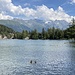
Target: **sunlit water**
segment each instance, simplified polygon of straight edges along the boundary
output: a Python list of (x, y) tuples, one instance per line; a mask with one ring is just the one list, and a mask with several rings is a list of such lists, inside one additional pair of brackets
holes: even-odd
[[(75, 75), (75, 44), (73, 43), (71, 43), (67, 40), (0, 40), (0, 75)], [(33, 63), (30, 63), (31, 59), (33, 62)], [(34, 63), (35, 60), (37, 62), (35, 63)]]

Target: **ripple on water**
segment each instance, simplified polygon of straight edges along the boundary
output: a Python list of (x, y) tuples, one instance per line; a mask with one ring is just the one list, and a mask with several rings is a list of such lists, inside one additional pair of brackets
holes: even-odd
[[(53, 41), (55, 40), (51, 41), (42, 41), (44, 40), (38, 41), (24, 41), (26, 40), (22, 41), (17, 40), (12, 41), (14, 40), (5, 41), (3, 40), (0, 44), (0, 75), (75, 75), (75, 47), (69, 46), (69, 41), (67, 44), (66, 42), (68, 41)], [(29, 60), (30, 61), (31, 60), (35, 60), (36, 58), (37, 62), (36, 64), (30, 64)]]
[(45, 65), (43, 63), (42, 65), (38, 64), (31, 64), (30, 66), (30, 64), (26, 66), (22, 66), (12, 62), (8, 61), (2, 61), (4, 60), (0, 61), (0, 68), (1, 66), (0, 71), (0, 75), (72, 75), (70, 74), (74, 75), (75, 71), (74, 73), (75, 69), (73, 72), (73, 69), (70, 67), (73, 66), (69, 63), (68, 62), (66, 66), (65, 63), (61, 62), (56, 63), (58, 64), (54, 63), (50, 63)]

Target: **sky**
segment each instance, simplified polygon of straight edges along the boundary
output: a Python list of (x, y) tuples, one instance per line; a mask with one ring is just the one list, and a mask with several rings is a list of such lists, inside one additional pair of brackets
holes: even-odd
[(69, 22), (73, 19), (71, 18), (75, 18), (75, 0), (0, 0), (0, 19), (11, 19), (9, 20), (16, 18), (23, 19), (27, 20), (25, 19), (39, 19), (47, 21), (52, 20), (65, 20), (65, 21)]

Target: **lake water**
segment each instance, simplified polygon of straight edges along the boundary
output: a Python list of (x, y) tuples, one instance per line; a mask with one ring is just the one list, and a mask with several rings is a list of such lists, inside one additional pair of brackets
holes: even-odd
[[(75, 43), (70, 42), (67, 40), (0, 40), (0, 75), (75, 75)], [(29, 62), (32, 60), (32, 63)], [(37, 61), (36, 62), (36, 63), (33, 62)]]

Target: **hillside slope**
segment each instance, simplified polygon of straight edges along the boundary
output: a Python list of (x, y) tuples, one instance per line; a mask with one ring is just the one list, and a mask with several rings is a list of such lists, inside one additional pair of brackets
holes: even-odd
[(21, 19), (14, 19), (12, 20), (0, 20), (0, 24), (2, 24), (10, 28), (11, 28), (16, 31), (21, 32), (24, 30), (30, 31), (36, 29), (37, 29), (40, 33), (43, 27), (46, 31), (48, 28), (56, 27), (54, 28), (64, 29), (68, 28), (69, 23), (63, 20), (58, 20), (52, 21), (52, 20), (47, 22), (42, 20), (36, 19), (25, 20)]

